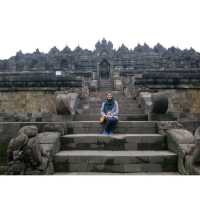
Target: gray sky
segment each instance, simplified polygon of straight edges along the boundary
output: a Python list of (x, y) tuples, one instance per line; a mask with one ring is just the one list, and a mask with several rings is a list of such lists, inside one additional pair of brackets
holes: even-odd
[(173, 45), (182, 49), (192, 47), (200, 52), (200, 13), (198, 0), (0, 0), (0, 58), (7, 58), (14, 55), (20, 48), (24, 53), (28, 52), (32, 52), (37, 48), (46, 53), (51, 47), (56, 46), (61, 50), (66, 44), (72, 49), (79, 45), (83, 48), (93, 49), (96, 42), (104, 37), (108, 40), (111, 40), (116, 48), (123, 43), (130, 48), (134, 48), (139, 43), (146, 43), (152, 46), (159, 42), (167, 48)]

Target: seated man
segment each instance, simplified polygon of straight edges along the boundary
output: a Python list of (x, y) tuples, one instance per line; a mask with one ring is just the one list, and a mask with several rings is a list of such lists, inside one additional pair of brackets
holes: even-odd
[(116, 126), (118, 121), (118, 116), (119, 110), (117, 101), (113, 98), (111, 93), (107, 93), (107, 99), (102, 103), (101, 110), (101, 122), (103, 126), (104, 129), (102, 133), (104, 134), (108, 134), (108, 135), (112, 134), (112, 132)]

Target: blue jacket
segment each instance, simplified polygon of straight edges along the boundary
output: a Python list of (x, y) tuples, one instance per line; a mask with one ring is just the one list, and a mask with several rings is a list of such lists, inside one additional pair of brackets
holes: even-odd
[[(114, 101), (114, 105), (111, 111), (110, 112), (112, 113), (113, 117), (117, 118), (118, 120), (118, 116), (119, 110), (118, 103), (115, 99)], [(102, 103), (101, 110), (101, 114), (102, 116), (108, 114), (103, 111), (105, 110), (104, 107), (106, 102), (105, 101)]]

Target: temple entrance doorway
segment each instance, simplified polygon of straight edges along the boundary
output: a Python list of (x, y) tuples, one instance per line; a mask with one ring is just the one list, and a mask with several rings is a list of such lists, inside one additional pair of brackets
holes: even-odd
[(106, 80), (110, 79), (110, 63), (105, 59), (103, 60), (102, 61), (99, 66), (99, 78), (102, 80)]

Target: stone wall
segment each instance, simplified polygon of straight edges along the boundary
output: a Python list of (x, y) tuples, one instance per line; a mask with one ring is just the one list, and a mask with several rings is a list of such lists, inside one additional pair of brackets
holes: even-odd
[(161, 96), (166, 96), (168, 99), (169, 104), (168, 107), (168, 112), (178, 113), (187, 115), (188, 114), (195, 116), (200, 116), (200, 89), (156, 89), (150, 89), (146, 88), (142, 89), (143, 88), (139, 89), (140, 93), (142, 92), (146, 92)]
[[(139, 94), (138, 98), (142, 106), (145, 106), (145, 102), (143, 102), (143, 96), (146, 92), (147, 96), (149, 94), (151, 97), (149, 101), (152, 105), (152, 100), (153, 98), (158, 96), (167, 97), (168, 99), (168, 106), (167, 113), (163, 114), (162, 115), (163, 119), (153, 119), (152, 117), (152, 120), (156, 120), (160, 121), (164, 120), (167, 116), (168, 114), (172, 121), (173, 120), (177, 120), (181, 122), (188, 122), (191, 130), (191, 125), (193, 128), (193, 122), (200, 121), (200, 89), (156, 89), (140, 88), (139, 90)], [(152, 116), (159, 116), (155, 113), (152, 113)]]
[(36, 113), (40, 112), (47, 113), (56, 113), (56, 105), (55, 92), (45, 91), (16, 91), (12, 92), (0, 92), (0, 112), (12, 112), (31, 113)]
[(160, 90), (160, 92), (164, 93), (168, 96), (169, 100), (169, 106), (168, 111), (171, 112), (188, 113), (192, 113), (196, 114), (200, 113), (200, 90), (198, 89), (173, 89), (171, 90)]
[(0, 90), (0, 113), (47, 113), (56, 114), (56, 96), (59, 94), (66, 94), (72, 92), (79, 93), (81, 96), (82, 92), (81, 88), (71, 88), (62, 91), (49, 88), (45, 88), (41, 89), (41, 88), (33, 90), (30, 88), (26, 88), (26, 90), (13, 90), (6, 91)]

